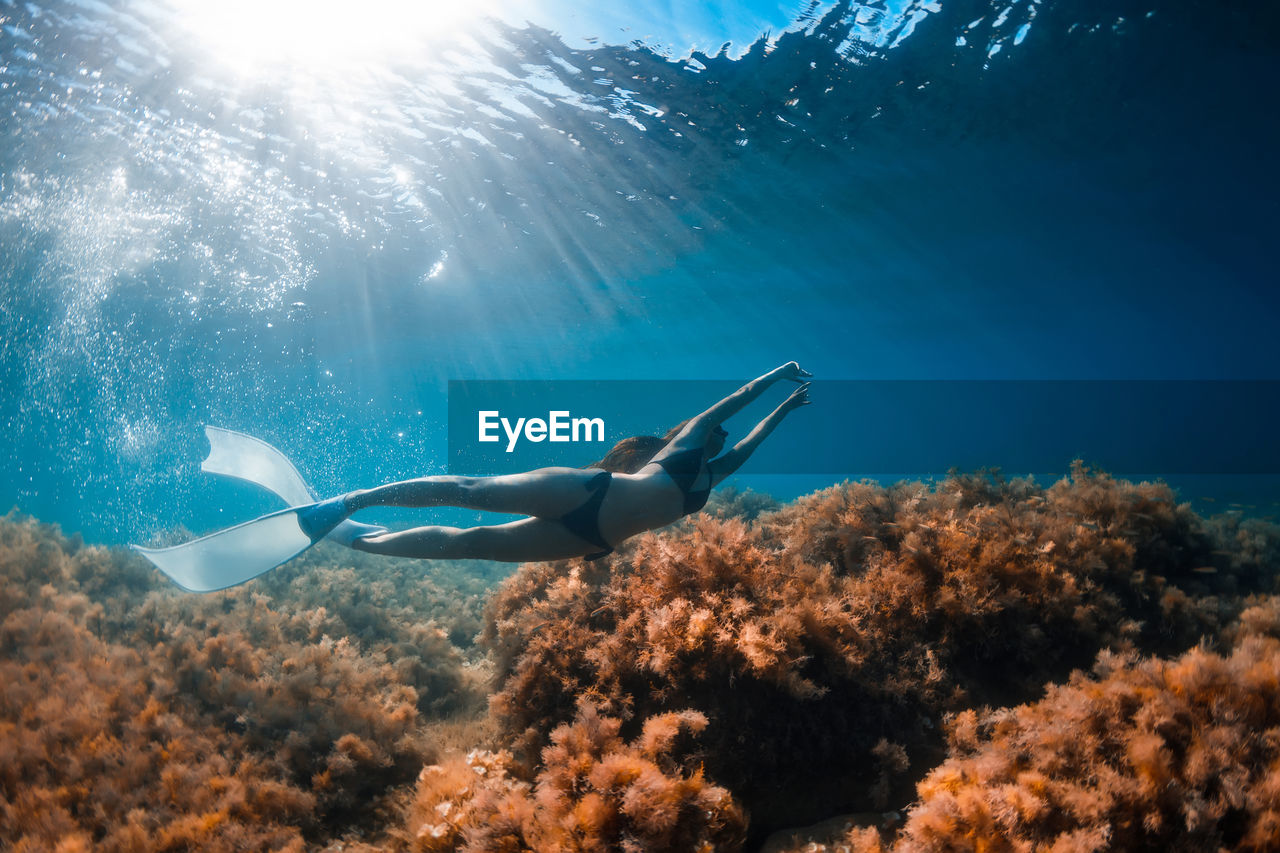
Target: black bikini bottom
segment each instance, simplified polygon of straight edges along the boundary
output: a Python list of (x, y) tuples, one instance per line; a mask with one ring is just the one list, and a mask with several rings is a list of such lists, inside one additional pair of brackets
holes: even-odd
[(580, 506), (564, 515), (559, 519), (562, 525), (570, 532), (584, 540), (601, 547), (602, 551), (586, 555), (584, 559), (595, 560), (613, 552), (614, 548), (602, 536), (599, 527), (599, 511), (611, 482), (612, 474), (606, 470), (596, 475), (586, 484), (591, 496)]

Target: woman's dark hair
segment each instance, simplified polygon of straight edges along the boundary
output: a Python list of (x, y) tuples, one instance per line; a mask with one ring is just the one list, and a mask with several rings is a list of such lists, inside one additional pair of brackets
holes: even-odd
[(603, 459), (587, 467), (598, 468), (615, 473), (636, 473), (653, 459), (662, 448), (681, 431), (688, 422), (687, 418), (666, 432), (665, 437), (649, 436), (632, 436), (619, 441), (606, 455)]

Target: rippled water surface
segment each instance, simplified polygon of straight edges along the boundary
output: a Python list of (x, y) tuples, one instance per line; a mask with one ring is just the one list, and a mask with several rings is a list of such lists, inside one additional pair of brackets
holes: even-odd
[(445, 382), (462, 378), (746, 378), (793, 357), (826, 378), (1278, 378), (1273, 333), (1280, 315), (1269, 248), (1278, 222), (1277, 115), (1267, 88), (1277, 75), (1276, 5), (1264, 2), (915, 2), (776, 4), (467, 4), (466, 15), (383, 1), (358, 4), (200, 3), (177, 0), (0, 2), (0, 411), (10, 450), (0, 462), (0, 500), (105, 542), (140, 538), (182, 522), (201, 529), (230, 520), (197, 482), (203, 422), (261, 434), (295, 456), (323, 492), (443, 468)]

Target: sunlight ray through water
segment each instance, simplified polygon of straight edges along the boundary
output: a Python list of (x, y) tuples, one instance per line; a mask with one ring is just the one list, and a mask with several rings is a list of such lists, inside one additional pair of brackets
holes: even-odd
[(391, 65), (445, 48), (487, 14), (493, 0), (462, 3), (434, 0), (366, 0), (356, 5), (338, 0), (224, 0), (215, 4), (193, 0), (167, 0), (172, 5), (176, 21), (212, 59), (245, 78), (266, 73), (318, 77), (332, 81), (363, 65)]

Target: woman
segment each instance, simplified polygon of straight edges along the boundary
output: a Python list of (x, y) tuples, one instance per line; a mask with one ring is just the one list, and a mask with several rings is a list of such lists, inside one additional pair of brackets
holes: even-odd
[[(299, 516), (299, 522), (310, 537), (317, 540), (351, 514), (371, 506), (388, 505), (407, 507), (453, 506), (530, 516), (510, 523), (466, 528), (428, 526), (397, 532), (379, 532), (352, 540), (352, 548), (377, 554), (434, 559), (483, 559), (511, 562), (541, 561), (585, 556), (588, 560), (603, 557), (628, 537), (669, 524), (702, 508), (712, 488), (739, 468), (788, 413), (808, 403), (809, 374), (793, 361), (757, 378), (668, 434), (667, 440), (637, 436), (620, 442), (600, 464), (588, 469), (555, 467), (495, 477), (431, 476), (349, 493), (314, 506)], [(746, 406), (779, 379), (802, 383), (790, 396), (729, 451), (721, 456), (727, 434), (720, 424)]]

